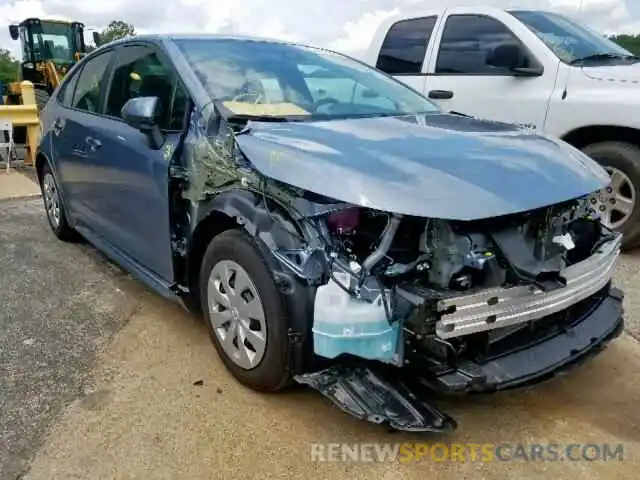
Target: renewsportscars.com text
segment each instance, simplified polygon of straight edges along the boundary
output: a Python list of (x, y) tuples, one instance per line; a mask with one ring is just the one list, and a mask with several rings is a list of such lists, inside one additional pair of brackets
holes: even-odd
[(454, 443), (450, 444), (438, 443), (432, 444), (418, 443), (385, 444), (371, 443), (353, 444), (331, 443), (322, 443), (311, 444), (311, 460), (315, 462), (397, 462), (401, 463), (420, 462), (518, 462), (603, 462), (624, 460), (624, 444), (570, 443), (566, 444), (554, 443), (539, 444), (535, 443), (504, 442), (500, 443)]

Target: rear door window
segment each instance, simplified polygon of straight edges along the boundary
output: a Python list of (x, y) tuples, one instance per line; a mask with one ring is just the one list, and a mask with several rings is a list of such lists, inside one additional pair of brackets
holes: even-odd
[(390, 28), (382, 45), (376, 67), (389, 74), (417, 74), (421, 73), (428, 45), (438, 16), (430, 16), (399, 21)]
[(74, 75), (66, 80), (57, 96), (58, 100), (63, 106), (68, 107), (72, 106), (74, 92), (81, 72), (74, 72)]
[(111, 50), (92, 58), (86, 62), (77, 82), (71, 105), (74, 108), (90, 112), (100, 113), (102, 109), (100, 103), (100, 96), (101, 90), (107, 80), (106, 76), (107, 68), (113, 56), (113, 50)]

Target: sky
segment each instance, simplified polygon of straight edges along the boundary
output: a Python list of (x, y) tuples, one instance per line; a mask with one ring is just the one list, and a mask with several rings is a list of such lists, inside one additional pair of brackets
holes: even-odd
[(102, 30), (110, 20), (122, 20), (133, 24), (139, 33), (185, 33), (198, 32), (243, 34), (296, 41), (330, 48), (356, 56), (364, 50), (380, 22), (388, 16), (404, 13), (418, 13), (429, 9), (457, 5), (486, 5), (543, 9), (567, 14), (604, 33), (640, 33), (640, 1), (636, 0), (0, 0), (0, 47), (9, 49), (19, 56), (19, 44), (10, 39), (8, 25), (29, 17), (52, 18), (82, 21), (88, 28), (87, 39), (91, 38), (91, 29)]

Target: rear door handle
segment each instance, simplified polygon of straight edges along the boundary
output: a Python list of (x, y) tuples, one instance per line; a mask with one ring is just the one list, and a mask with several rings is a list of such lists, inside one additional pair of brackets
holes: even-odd
[(454, 94), (454, 92), (453, 91), (445, 90), (431, 90), (428, 95), (429, 98), (434, 99), (449, 99), (453, 98)]
[(98, 139), (91, 137), (86, 137), (85, 142), (89, 147), (91, 151), (95, 152), (96, 151), (102, 146), (102, 143)]
[(58, 118), (52, 123), (52, 128), (54, 135), (59, 136), (62, 131), (64, 127), (65, 123), (64, 119)]

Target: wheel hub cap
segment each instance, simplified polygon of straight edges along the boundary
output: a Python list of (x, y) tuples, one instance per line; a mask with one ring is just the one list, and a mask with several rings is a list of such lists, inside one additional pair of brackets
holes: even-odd
[(55, 229), (60, 225), (60, 205), (59, 196), (52, 174), (48, 173), (43, 177), (43, 193), (45, 206), (48, 217)]
[(208, 303), (209, 309), (208, 316), (215, 334), (228, 358), (241, 368), (248, 370), (255, 368), (261, 361), (266, 350), (267, 332), (264, 310), (258, 292), (249, 275), (239, 264), (229, 260), (224, 260), (216, 264), (212, 270), (208, 282)]
[(611, 178), (611, 184), (591, 197), (591, 204), (601, 217), (603, 224), (608, 227), (616, 230), (626, 223), (634, 210), (636, 203), (636, 195), (635, 188), (628, 176), (618, 169), (611, 167), (605, 167)]

